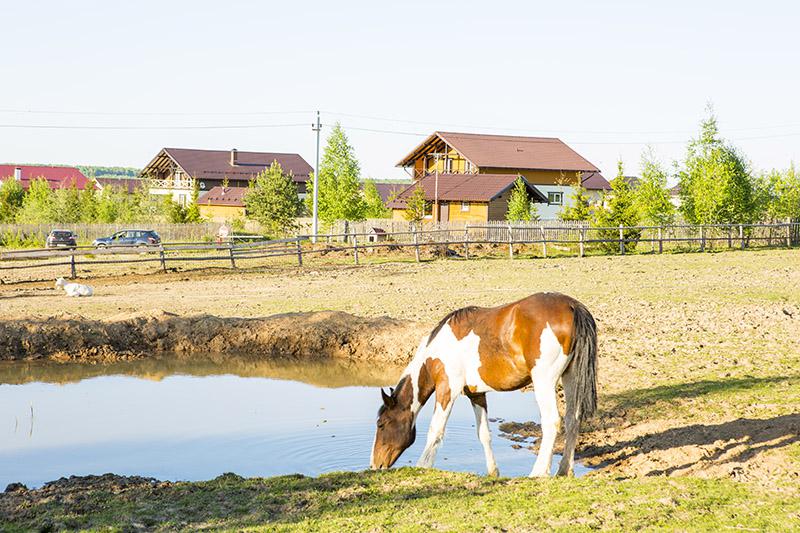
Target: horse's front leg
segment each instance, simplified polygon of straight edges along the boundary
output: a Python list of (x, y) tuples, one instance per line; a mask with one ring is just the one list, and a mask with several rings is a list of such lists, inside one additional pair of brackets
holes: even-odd
[(483, 447), (486, 461), (488, 476), (498, 476), (499, 472), (491, 446), (491, 434), (488, 421), (488, 415), (485, 392), (480, 394), (472, 394), (468, 395), (474, 409), (478, 437)]
[(437, 451), (443, 440), (446, 424), (453, 406), (455, 398), (450, 395), (449, 391), (443, 391), (439, 388), (436, 389), (436, 401), (429, 429), (425, 448), (417, 464), (418, 467), (431, 468), (434, 463)]

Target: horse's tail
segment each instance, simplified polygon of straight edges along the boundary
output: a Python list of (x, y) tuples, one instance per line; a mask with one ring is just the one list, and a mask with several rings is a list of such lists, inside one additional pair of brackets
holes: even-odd
[(596, 325), (593, 317), (587, 308), (582, 303), (576, 303), (574, 307), (572, 344), (571, 349), (572, 358), (570, 365), (575, 382), (568, 392), (572, 395), (571, 401), (572, 405), (579, 406), (579, 420), (584, 420), (595, 414), (597, 403), (597, 338)]

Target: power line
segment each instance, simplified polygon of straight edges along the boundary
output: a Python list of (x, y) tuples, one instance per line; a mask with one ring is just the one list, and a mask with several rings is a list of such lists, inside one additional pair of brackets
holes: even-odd
[(220, 125), (209, 125), (189, 126), (181, 125), (159, 126), (95, 126), (39, 124), (35, 125), (23, 124), (0, 124), (0, 128), (11, 129), (44, 129), (67, 130), (172, 130), (203, 130), (226, 129), (251, 129), (274, 128), (283, 128), (307, 126), (307, 123), (295, 123), (291, 124), (264, 124)]
[(239, 111), (223, 112), (199, 112), (195, 111), (179, 112), (121, 112), (99, 111), (89, 111), (85, 110), (79, 111), (37, 110), (20, 109), (0, 109), (0, 113), (15, 114), (67, 115), (113, 116), (241, 116), (264, 115), (289, 115), (310, 114), (314, 111), (292, 110), (294, 111), (274, 110)]

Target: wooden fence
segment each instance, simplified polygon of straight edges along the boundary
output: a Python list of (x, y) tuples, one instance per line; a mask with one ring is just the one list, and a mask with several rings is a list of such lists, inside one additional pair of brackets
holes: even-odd
[(292, 238), (244, 243), (227, 242), (213, 243), (164, 243), (156, 246), (94, 248), (15, 250), (0, 253), (0, 273), (28, 269), (48, 269), (47, 277), (68, 276), (75, 278), (82, 269), (98, 265), (152, 263), (160, 270), (167, 271), (170, 264), (215, 262), (234, 268), (248, 264), (255, 259), (287, 257), (300, 266), (314, 256), (340, 252), (350, 255), (354, 263), (358, 265), (362, 254), (381, 250), (413, 252), (416, 261), (421, 261), (424, 252), (433, 250), (437, 257), (457, 257), (465, 259), (502, 254), (511, 259), (518, 257), (584, 256), (605, 254), (660, 253), (671, 251), (699, 251), (800, 246), (800, 222), (771, 224), (687, 225), (594, 228), (583, 225), (558, 226), (541, 224), (495, 224), (465, 225), (460, 229), (414, 229), (393, 232), (355, 231), (335, 234), (301, 235)]

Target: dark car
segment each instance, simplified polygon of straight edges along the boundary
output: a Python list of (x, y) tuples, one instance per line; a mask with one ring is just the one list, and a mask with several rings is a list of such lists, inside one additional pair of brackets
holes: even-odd
[(75, 248), (77, 245), (77, 237), (71, 230), (55, 229), (48, 234), (45, 244), (46, 248), (55, 248), (60, 247)]
[(161, 240), (158, 234), (152, 230), (124, 230), (114, 233), (112, 236), (95, 239), (92, 245), (98, 248), (128, 246), (148, 246), (160, 244)]

